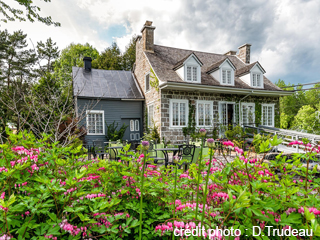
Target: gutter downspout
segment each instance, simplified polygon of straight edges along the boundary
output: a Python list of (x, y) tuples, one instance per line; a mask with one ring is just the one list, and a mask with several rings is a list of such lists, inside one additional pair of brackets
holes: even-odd
[(240, 98), (238, 105), (239, 103), (239, 126), (241, 123), (241, 101), (242, 101), (246, 98), (252, 94), (253, 94), (254, 91), (252, 89), (251, 93), (248, 94), (241, 99)]

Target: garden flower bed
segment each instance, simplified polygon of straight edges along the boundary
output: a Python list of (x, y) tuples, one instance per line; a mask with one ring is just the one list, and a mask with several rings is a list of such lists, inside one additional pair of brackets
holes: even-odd
[[(308, 151), (306, 154), (296, 154), (291, 162), (286, 161), (286, 157), (279, 156), (274, 160), (270, 160), (266, 163), (263, 157), (256, 159), (251, 157), (252, 153), (241, 150), (230, 141), (224, 143), (224, 147), (231, 148), (239, 154), (233, 161), (221, 161), (215, 157), (213, 140), (208, 139), (207, 143), (210, 149), (208, 156), (198, 160), (198, 164), (192, 164), (186, 172), (177, 167), (183, 160), (175, 159), (176, 164), (166, 168), (143, 164), (148, 158), (146, 152), (140, 154), (127, 152), (128, 157), (122, 157), (122, 161), (110, 161), (97, 159), (87, 160), (81, 153), (81, 147), (59, 147), (57, 143), (49, 143), (45, 139), (41, 142), (25, 132), (17, 135), (10, 134), (8, 143), (1, 145), (0, 160), (0, 239), (145, 239), (199, 239), (195, 235), (202, 235), (200, 239), (316, 239), (320, 237), (320, 211), (319, 188), (320, 179), (315, 176), (317, 169), (307, 170), (309, 161), (314, 160), (319, 148), (306, 143), (302, 143)], [(260, 152), (266, 152), (281, 141), (275, 137), (260, 143)], [(307, 167), (302, 167), (301, 158), (306, 159)], [(143, 147), (146, 151), (149, 145), (145, 141)], [(128, 145), (123, 151), (129, 151)], [(279, 176), (274, 171), (280, 172)]]

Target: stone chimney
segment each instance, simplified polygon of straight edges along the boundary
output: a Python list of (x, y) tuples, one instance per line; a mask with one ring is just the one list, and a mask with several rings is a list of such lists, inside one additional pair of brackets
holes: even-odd
[(236, 55), (236, 52), (238, 51), (236, 51), (231, 50), (227, 52), (223, 55)]
[(146, 21), (141, 31), (142, 32), (143, 50), (145, 51), (154, 53), (154, 31), (155, 27), (153, 26), (152, 25), (152, 21)]
[(84, 68), (85, 72), (91, 72), (91, 66), (92, 58), (90, 57), (85, 57), (83, 58), (84, 64)]
[(250, 62), (250, 50), (251, 44), (245, 44), (243, 45), (238, 48), (239, 50), (239, 54), (237, 55), (244, 63), (249, 64)]

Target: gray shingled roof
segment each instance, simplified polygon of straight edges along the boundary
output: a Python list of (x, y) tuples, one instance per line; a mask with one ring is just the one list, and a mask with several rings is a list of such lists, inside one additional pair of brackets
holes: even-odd
[[(174, 48), (157, 45), (154, 45), (154, 53), (146, 52), (145, 53), (149, 60), (153, 69), (160, 80), (164, 82), (184, 82), (173, 69), (181, 60), (193, 53), (194, 53), (203, 64), (201, 68), (201, 79), (202, 85), (221, 86), (219, 80), (214, 78), (209, 74), (206, 73), (207, 69), (214, 64), (221, 61), (226, 59), (227, 56), (231, 62), (232, 62), (236, 69), (241, 69), (247, 66), (247, 64), (243, 63), (238, 57), (231, 55), (226, 56), (226, 55), (210, 53)], [(264, 89), (268, 90), (283, 91), (268, 79), (264, 75)], [(235, 86), (230, 86), (230, 88), (235, 88), (254, 89), (244, 82), (238, 77), (236, 75), (235, 80)]]
[(83, 68), (74, 67), (72, 68), (73, 74), (73, 90), (74, 96), (82, 97), (95, 98), (101, 98), (124, 99), (144, 99), (143, 95), (141, 94), (131, 72), (129, 71), (104, 70), (96, 69), (92, 69), (91, 72), (85, 72)]

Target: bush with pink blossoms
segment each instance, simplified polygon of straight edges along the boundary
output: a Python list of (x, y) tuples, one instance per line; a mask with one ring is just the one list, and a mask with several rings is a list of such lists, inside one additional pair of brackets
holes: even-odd
[[(232, 161), (218, 157), (216, 152), (211, 152), (212, 159), (207, 155), (200, 163), (191, 165), (185, 173), (183, 169), (159, 167), (145, 164), (144, 186), (141, 192), (141, 171), (144, 154), (129, 152), (129, 146), (125, 146), (122, 161), (112, 161), (96, 159), (88, 160), (85, 155), (79, 155), (81, 148), (61, 147), (56, 143), (52, 144), (45, 139), (41, 141), (26, 132), (17, 135), (10, 134), (8, 143), (0, 145), (0, 239), (123, 239), (130, 240), (139, 238), (140, 200), (143, 194), (142, 215), (142, 239), (172, 239), (174, 230), (181, 235), (174, 239), (197, 239), (191, 236), (187, 238), (181, 228), (193, 230), (196, 226), (204, 228), (205, 239), (255, 239), (252, 235), (253, 226), (260, 226), (265, 239), (286, 239), (282, 237), (267, 237), (267, 225), (280, 230), (293, 229), (313, 231), (313, 237), (293, 237), (289, 239), (316, 239), (320, 237), (320, 209), (319, 188), (320, 182), (317, 168), (310, 169), (310, 162), (315, 160), (319, 148), (304, 141), (290, 144), (297, 144), (306, 148), (307, 154), (297, 154), (292, 161), (281, 155), (274, 160), (267, 161), (264, 156), (235, 147), (231, 141), (225, 142), (223, 155), (232, 149), (236, 158)], [(210, 236), (208, 229), (241, 229), (242, 236), (225, 237), (218, 233)], [(259, 152), (268, 152), (271, 147), (280, 143), (279, 139), (275, 138), (261, 142)], [(306, 164), (302, 166), (301, 159), (305, 160)]]

